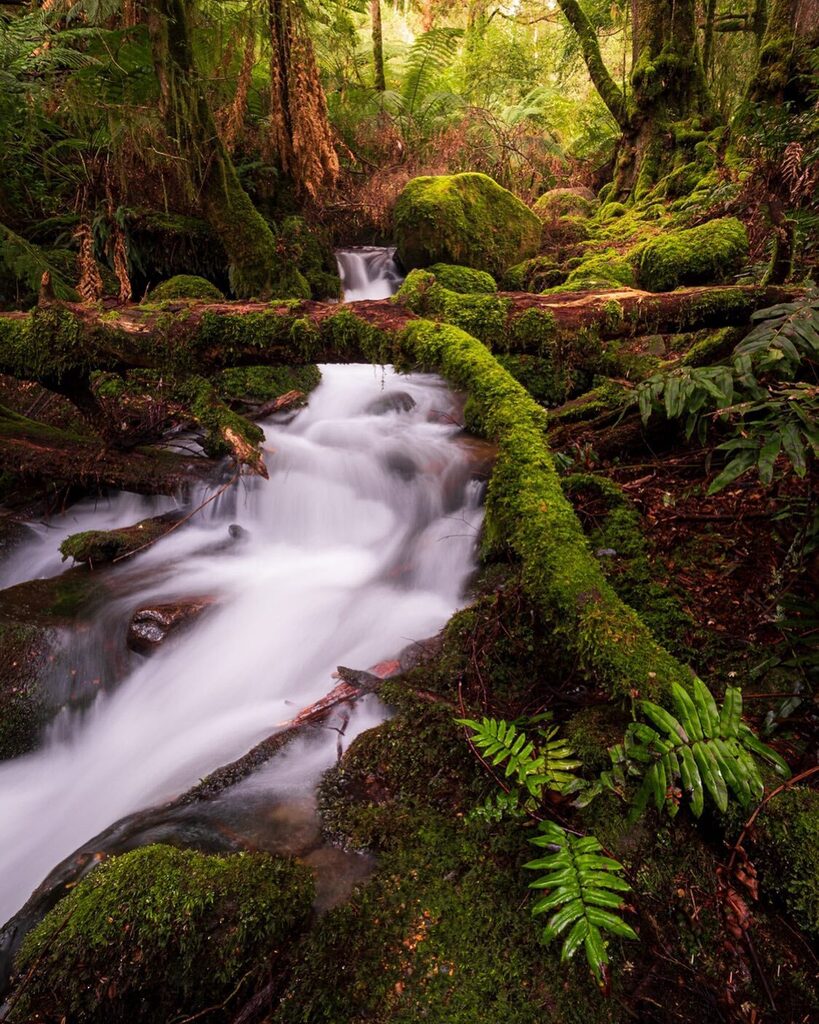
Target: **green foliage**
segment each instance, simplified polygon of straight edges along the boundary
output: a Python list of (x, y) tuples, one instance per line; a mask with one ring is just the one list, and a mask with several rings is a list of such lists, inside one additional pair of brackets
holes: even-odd
[(545, 789), (564, 794), (576, 786), (578, 780), (571, 771), (580, 766), (580, 762), (573, 758), (572, 751), (564, 739), (557, 737), (558, 727), (553, 725), (547, 729), (538, 729), (539, 741), (530, 741), (525, 732), (513, 723), (484, 717), (480, 722), (468, 719), (457, 719), (457, 723), (472, 730), (471, 741), (494, 766), (505, 764), (505, 778), (512, 778), (534, 798), (540, 800)]
[(68, 301), (76, 301), (78, 297), (71, 281), (67, 278), (58, 264), (39, 247), (29, 242), (0, 223), (0, 301), (3, 300), (3, 285), (2, 280), (4, 276), (20, 283), (27, 290), (35, 295), (39, 290), (41, 279), (46, 271), (50, 274), (54, 293), (57, 298)]
[(555, 941), (571, 924), (571, 930), (563, 942), (561, 957), (563, 961), (569, 960), (582, 945), (590, 968), (599, 985), (607, 987), (609, 960), (603, 933), (626, 939), (638, 940), (637, 933), (617, 914), (624, 908), (623, 895), (632, 888), (624, 879), (622, 864), (603, 854), (601, 845), (594, 836), (575, 837), (553, 822), (542, 822), (539, 826), (540, 834), (529, 842), (550, 852), (525, 864), (524, 868), (548, 872), (530, 884), (530, 888), (549, 890), (548, 894), (537, 901), (532, 908), (532, 913), (537, 915), (554, 911), (543, 930), (545, 942)]
[(755, 325), (748, 335), (734, 349), (734, 360), (738, 372), (746, 375), (752, 371), (758, 374), (771, 373), (781, 379), (793, 380), (802, 368), (803, 362), (819, 364), (819, 291), (811, 288), (804, 298), (793, 302), (780, 304), (755, 312), (751, 318)]
[(59, 1019), (66, 1016), (79, 1024), (117, 1024), (138, 1019), (147, 1005), (155, 1020), (168, 1020), (219, 1004), (266, 963), (272, 963), (307, 921), (314, 892), (309, 868), (264, 854), (238, 854), (221, 858), (156, 844), (110, 859), (81, 881), (25, 939), (17, 963), (18, 971), (31, 973), (9, 1020), (24, 1021), (39, 1015)]
[(665, 809), (672, 818), (676, 815), (684, 795), (695, 817), (702, 815), (706, 793), (720, 812), (727, 811), (729, 791), (745, 809), (762, 797), (764, 786), (755, 757), (765, 762), (786, 779), (790, 774), (787, 764), (775, 751), (761, 742), (750, 728), (742, 722), (742, 698), (740, 689), (728, 687), (721, 710), (703, 682), (695, 677), (691, 694), (675, 682), (670, 691), (676, 715), (646, 699), (637, 705), (652, 724), (633, 722), (628, 727), (623, 745), (612, 749), (613, 771), (607, 775), (606, 783), (619, 790), (625, 787), (624, 768), (644, 777), (631, 809), (631, 819), (638, 818), (652, 798), (658, 811)]

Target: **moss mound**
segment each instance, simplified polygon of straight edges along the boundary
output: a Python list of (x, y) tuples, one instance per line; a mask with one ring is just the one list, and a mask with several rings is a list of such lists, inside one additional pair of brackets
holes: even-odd
[(597, 253), (584, 259), (569, 275), (565, 283), (566, 289), (577, 288), (588, 288), (598, 284), (602, 284), (607, 287), (616, 286), (634, 287), (635, 277), (631, 264), (612, 249)]
[(542, 226), (539, 218), (517, 198), (483, 173), (463, 173), (454, 175), (419, 177), (409, 182), (399, 197), (395, 209), (395, 232), (399, 258), (408, 270), (441, 262), (471, 267), (498, 276), (509, 266), (534, 255), (539, 247)]
[(561, 217), (572, 215), (583, 217), (592, 217), (597, 209), (598, 203), (590, 190), (574, 188), (557, 188), (549, 191), (540, 196), (533, 206), (533, 211), (544, 221), (555, 220)]
[[(148, 1007), (151, 1020), (164, 1021), (221, 1005), (242, 982), (250, 983), (257, 971), (275, 969), (283, 948), (304, 925), (310, 912), (314, 889), (308, 868), (264, 854), (240, 854), (221, 857), (156, 845), (110, 859), (83, 881), (26, 937), (16, 964), (22, 976), (32, 972), (9, 1020), (13, 1021), (69, 1019), (77, 1024), (115, 1024), (147, 1019), (143, 1013)], [(207, 1019), (221, 1021), (229, 1016), (216, 1010)]]
[(515, 291), (526, 291), (536, 293), (542, 292), (544, 289), (562, 284), (566, 277), (565, 271), (561, 270), (556, 260), (550, 256), (538, 256), (508, 268), (501, 280), (501, 285), (504, 290)]
[(740, 269), (748, 254), (748, 236), (744, 225), (735, 218), (727, 217), (711, 221), (690, 229), (664, 234), (646, 243), (641, 249), (639, 256), (638, 278), (640, 285), (650, 291), (669, 291), (681, 286), (724, 281)]
[(436, 263), (428, 269), (443, 287), (460, 294), (481, 293), (494, 294), (497, 290), (497, 283), (490, 273), (472, 268), (441, 263)]
[(149, 296), (152, 301), (160, 301), (185, 298), (212, 301), (220, 301), (224, 299), (223, 293), (212, 283), (201, 277), (190, 275), (177, 275), (156, 286)]

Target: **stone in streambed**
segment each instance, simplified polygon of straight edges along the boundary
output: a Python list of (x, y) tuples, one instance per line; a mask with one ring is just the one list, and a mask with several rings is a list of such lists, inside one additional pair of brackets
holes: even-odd
[(211, 597), (200, 597), (153, 605), (138, 609), (132, 617), (128, 627), (126, 644), (132, 651), (144, 655), (150, 655), (172, 634), (193, 623), (215, 600)]
[(416, 405), (415, 400), (407, 392), (395, 390), (387, 392), (378, 398), (369, 403), (365, 411), (371, 415), (383, 415), (390, 412), (410, 412)]
[(131, 526), (107, 531), (90, 530), (70, 535), (61, 544), (59, 549), (64, 561), (70, 557), (76, 562), (87, 564), (92, 568), (96, 565), (112, 562), (116, 559), (131, 554), (164, 536), (174, 524), (180, 521), (184, 514), (183, 510), (175, 510), (155, 517), (151, 517)]

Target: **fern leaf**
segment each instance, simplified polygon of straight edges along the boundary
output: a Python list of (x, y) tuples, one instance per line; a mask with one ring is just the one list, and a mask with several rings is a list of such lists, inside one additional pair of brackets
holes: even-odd
[(638, 936), (616, 911), (623, 910), (622, 894), (631, 890), (628, 882), (622, 877), (623, 869), (619, 862), (603, 855), (601, 846), (594, 836), (575, 837), (553, 822), (545, 822), (540, 825), (541, 834), (530, 841), (535, 845), (553, 850), (547, 857), (538, 858), (524, 865), (526, 869), (551, 872), (530, 884), (530, 888), (551, 890), (533, 904), (532, 913), (536, 915), (552, 912), (543, 929), (543, 938), (550, 943), (572, 925), (562, 945), (561, 959), (566, 962), (584, 945), (588, 965), (599, 985), (604, 985), (608, 956), (603, 933), (637, 941)]

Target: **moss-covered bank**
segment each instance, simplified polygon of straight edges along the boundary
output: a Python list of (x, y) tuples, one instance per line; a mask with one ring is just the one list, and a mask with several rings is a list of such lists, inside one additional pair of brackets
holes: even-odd
[(151, 846), (109, 860), (83, 881), (26, 937), (18, 959), (18, 971), (27, 978), (8, 1021), (68, 1019), (77, 1024), (125, 1024), (138, 1020), (170, 1021), (211, 1009), (209, 1020), (229, 1021), (242, 997), (278, 971), (295, 936), (303, 929), (310, 912), (314, 889), (308, 868), (261, 853), (211, 857), (166, 846)]

